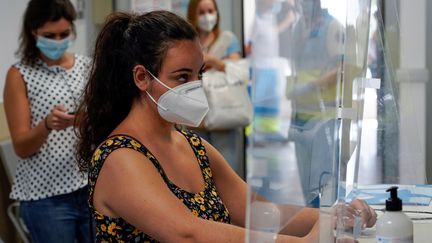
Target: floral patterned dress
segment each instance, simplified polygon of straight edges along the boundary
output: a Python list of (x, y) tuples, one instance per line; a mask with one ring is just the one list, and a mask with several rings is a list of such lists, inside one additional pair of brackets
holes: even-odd
[(168, 187), (176, 197), (186, 205), (195, 216), (205, 219), (227, 223), (231, 223), (228, 211), (218, 194), (213, 180), (209, 162), (205, 149), (198, 135), (190, 131), (183, 130), (179, 130), (186, 138), (191, 146), (198, 160), (205, 182), (205, 189), (198, 193), (190, 193), (180, 188), (170, 181), (158, 161), (145, 146), (135, 139), (127, 135), (115, 135), (108, 138), (95, 150), (91, 163), (91, 168), (89, 171), (89, 183), (90, 193), (89, 202), (96, 224), (96, 242), (159, 242), (133, 226), (121, 218), (113, 218), (99, 213), (93, 206), (93, 194), (95, 185), (100, 171), (106, 158), (110, 153), (119, 148), (129, 148), (140, 152), (149, 159), (158, 170)]

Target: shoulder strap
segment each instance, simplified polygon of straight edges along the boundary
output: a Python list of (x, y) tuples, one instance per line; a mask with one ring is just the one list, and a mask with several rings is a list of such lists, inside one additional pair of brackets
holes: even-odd
[(108, 138), (102, 143), (96, 149), (91, 160), (91, 164), (89, 170), (89, 175), (90, 197), (89, 195), (90, 205), (91, 205), (92, 198), (93, 194), (93, 190), (101, 169), (105, 161), (109, 154), (118, 149), (123, 148), (127, 148), (132, 149), (141, 153), (149, 159), (158, 170), (161, 175), (166, 182), (169, 181), (165, 173), (157, 160), (149, 150), (140, 142), (136, 139), (128, 135), (113, 135)]
[(210, 170), (210, 164), (205, 147), (202, 143), (202, 141), (198, 134), (193, 131), (189, 130), (179, 129), (177, 130), (184, 135), (188, 141), (194, 152), (199, 162), (200, 167), (203, 174), (207, 179), (211, 179), (212, 177)]

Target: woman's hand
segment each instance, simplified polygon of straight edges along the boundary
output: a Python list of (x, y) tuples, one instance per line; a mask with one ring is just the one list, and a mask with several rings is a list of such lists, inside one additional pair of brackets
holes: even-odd
[(204, 57), (205, 67), (206, 70), (215, 69), (219, 71), (224, 71), (225, 69), (225, 64), (223, 61), (212, 55), (207, 53), (204, 53)]
[(360, 214), (362, 219), (362, 224), (363, 228), (366, 227), (370, 227), (374, 226), (377, 220), (377, 215), (374, 209), (369, 206), (366, 202), (365, 200), (359, 199), (355, 199), (348, 205), (347, 212), (356, 215), (355, 213)]
[(358, 243), (358, 241), (351, 238), (347, 238), (343, 237), (345, 238), (340, 238), (335, 241), (337, 243)]
[[(338, 220), (343, 220), (345, 226), (354, 227), (356, 223), (356, 217), (361, 217), (361, 228), (371, 227), (375, 225), (377, 219), (377, 215), (373, 208), (370, 207), (364, 200), (360, 199), (354, 199), (351, 203), (347, 205), (343, 203), (336, 205), (332, 214), (333, 216), (333, 221), (332, 223), (335, 229)], [(343, 218), (337, 218), (341, 216)]]
[(55, 131), (63, 130), (69, 127), (74, 125), (74, 121), (75, 117), (74, 115), (68, 113), (67, 109), (62, 105), (56, 105), (58, 106), (54, 106), (53, 110), (50, 112), (46, 118), (46, 125), (48, 129), (57, 130)]

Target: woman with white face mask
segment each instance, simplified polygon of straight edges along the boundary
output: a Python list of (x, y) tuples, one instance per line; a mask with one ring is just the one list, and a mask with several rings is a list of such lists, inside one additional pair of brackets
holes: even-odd
[[(246, 205), (247, 185), (231, 168), (219, 152), (211, 145), (191, 130), (176, 125), (198, 126), (208, 110), (207, 100), (200, 81), (204, 67), (203, 56), (198, 36), (193, 27), (182, 18), (168, 11), (155, 11), (140, 15), (125, 13), (115, 13), (109, 16), (96, 41), (92, 70), (84, 94), (83, 101), (78, 110), (79, 132), (78, 156), (81, 168), (89, 170), (90, 207), (96, 222), (96, 242), (245, 242)], [(317, 222), (318, 210), (305, 208), (293, 221), (288, 232), (295, 236), (281, 235), (277, 237), (280, 242), (314, 242), (318, 235)], [(264, 237), (273, 236), (263, 232), (253, 232)]]
[(189, 22), (195, 27), (199, 35), (200, 41), (204, 51), (204, 60), (206, 65), (206, 69), (215, 69), (223, 72), (225, 68), (224, 60), (237, 60), (241, 58), (241, 49), (240, 44), (236, 36), (230, 31), (223, 31), (219, 29), (220, 15), (215, 0), (192, 0), (189, 1), (187, 17)]
[(66, 52), (75, 34), (74, 20), (77, 16), (73, 6), (69, 0), (30, 0), (25, 10), (18, 54), (21, 60), (9, 68), (4, 93), (4, 104), (11, 137), (16, 154), (20, 157), (12, 186), (11, 198), (20, 201), (20, 215), (30, 232), (32, 242), (91, 242), (89, 211), (87, 205), (87, 176), (79, 171), (75, 157), (75, 149), (76, 137), (73, 129), (78, 100), (83, 90), (87, 71), (90, 67), (90, 59), (81, 55)]
[[(205, 69), (209, 71), (220, 71), (225, 72), (225, 63), (228, 61), (235, 61), (241, 59), (241, 46), (236, 36), (230, 31), (223, 31), (219, 28), (220, 16), (217, 5), (215, 0), (189, 0), (187, 19), (195, 28), (199, 35), (199, 39), (202, 46), (204, 55)], [(243, 151), (243, 127), (240, 127), (232, 129), (212, 131), (208, 131), (203, 123), (198, 131), (199, 135), (204, 138), (219, 150), (237, 173), (241, 175), (244, 173), (242, 164), (244, 160)]]

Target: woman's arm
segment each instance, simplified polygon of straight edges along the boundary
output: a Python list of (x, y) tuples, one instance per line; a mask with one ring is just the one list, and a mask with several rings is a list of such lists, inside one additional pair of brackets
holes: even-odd
[[(202, 219), (194, 215), (169, 189), (152, 163), (139, 152), (129, 149), (118, 149), (110, 154), (100, 172), (96, 185), (93, 198), (94, 206), (100, 213), (112, 217), (120, 217), (154, 238), (162, 242), (245, 242), (246, 230), (239, 226), (211, 221)], [(300, 238), (289, 236), (278, 236), (277, 242), (311, 242), (304, 238)], [(234, 205), (233, 199), (245, 206), (245, 196), (237, 195), (237, 199), (222, 198), (230, 205)], [(240, 214), (233, 212), (234, 217), (237, 222), (244, 214), (245, 209), (237, 205), (237, 210)], [(272, 237), (271, 234), (259, 232), (249, 232), (254, 237)], [(244, 193), (247, 188), (231, 188), (233, 192), (240, 189), (240, 193)], [(232, 197), (234, 193), (229, 193), (224, 187), (223, 192), (226, 198), (227, 193)], [(231, 206), (230, 211), (235, 211)]]
[(45, 142), (51, 130), (62, 130), (73, 125), (74, 116), (66, 113), (64, 106), (60, 105), (55, 106), (51, 112), (34, 127), (31, 127), (31, 109), (27, 94), (26, 85), (19, 71), (15, 67), (11, 67), (7, 74), (4, 92), (4, 106), (10, 133), (15, 152), (19, 157), (24, 158), (32, 155), (39, 151), (41, 147)]
[[(221, 38), (230, 42), (226, 49), (223, 49), (224, 53), (204, 53), (204, 60), (206, 64), (206, 69), (214, 69), (220, 71), (225, 71), (225, 60), (234, 61), (241, 59), (241, 49), (238, 40), (234, 34), (230, 32), (224, 32), (222, 37), (218, 37)], [(221, 56), (225, 56), (222, 58), (217, 58)]]
[(206, 149), (212, 173), (218, 192), (229, 211), (232, 223), (239, 226), (244, 227), (246, 219), (247, 190), (247, 185), (235, 172), (228, 163), (218, 151), (211, 145), (207, 141), (203, 140), (202, 141)]
[(37, 152), (46, 140), (50, 131), (45, 127), (45, 120), (40, 121), (35, 127), (31, 128), (30, 126), (31, 122), (30, 113), (30, 106), (27, 95), (26, 86), (24, 81), (19, 71), (15, 67), (11, 67), (7, 73), (4, 92), (4, 106), (9, 129), (15, 152), (21, 158), (27, 157)]
[[(247, 185), (232, 169), (220, 153), (212, 146), (208, 142), (204, 141), (203, 142), (208, 154), (213, 176), (218, 192), (229, 211), (233, 224), (243, 227), (245, 226), (246, 216), (247, 192)], [(278, 205), (267, 202), (281, 212), (281, 222), (290, 222), (286, 225), (288, 229), (280, 231), (281, 234), (294, 236), (292, 240), (302, 240), (309, 239), (305, 242), (314, 242), (310, 240), (318, 234), (317, 225), (319, 215), (318, 210), (298, 207), (294, 206), (287, 206), (281, 207)], [(252, 197), (254, 201), (266, 202), (266, 199), (254, 193)], [(277, 236), (284, 240), (284, 236), (281, 235)]]
[[(281, 225), (281, 229), (278, 233), (302, 237), (308, 234), (313, 230), (317, 230), (319, 217), (319, 209), (313, 208), (306, 208), (304, 207), (300, 210), (292, 208), (296, 206), (286, 206), (287, 208), (278, 204), (278, 207), (285, 219), (282, 217), (281, 221), (285, 225)], [(295, 212), (295, 215), (291, 217), (290, 212)], [(289, 210), (289, 212), (285, 211)]]
[[(231, 168), (220, 153), (212, 146), (203, 139), (203, 142), (208, 154), (213, 176), (218, 192), (229, 211), (233, 224), (243, 227), (245, 226), (246, 216), (247, 192), (247, 185)], [(267, 207), (274, 207), (280, 216), (281, 223), (279, 233), (283, 235), (288, 235), (298, 237), (293, 239), (303, 240), (308, 239), (306, 242), (312, 242), (318, 237), (319, 221), (319, 209), (313, 208), (309, 208), (293, 205), (280, 205), (269, 202), (264, 198), (253, 192), (250, 201), (267, 204)], [(376, 218), (376, 214), (370, 206), (362, 200), (357, 199), (350, 203), (347, 208), (348, 212), (361, 211), (363, 224), (367, 227), (371, 227), (375, 224)], [(346, 216), (351, 217), (351, 215)]]

